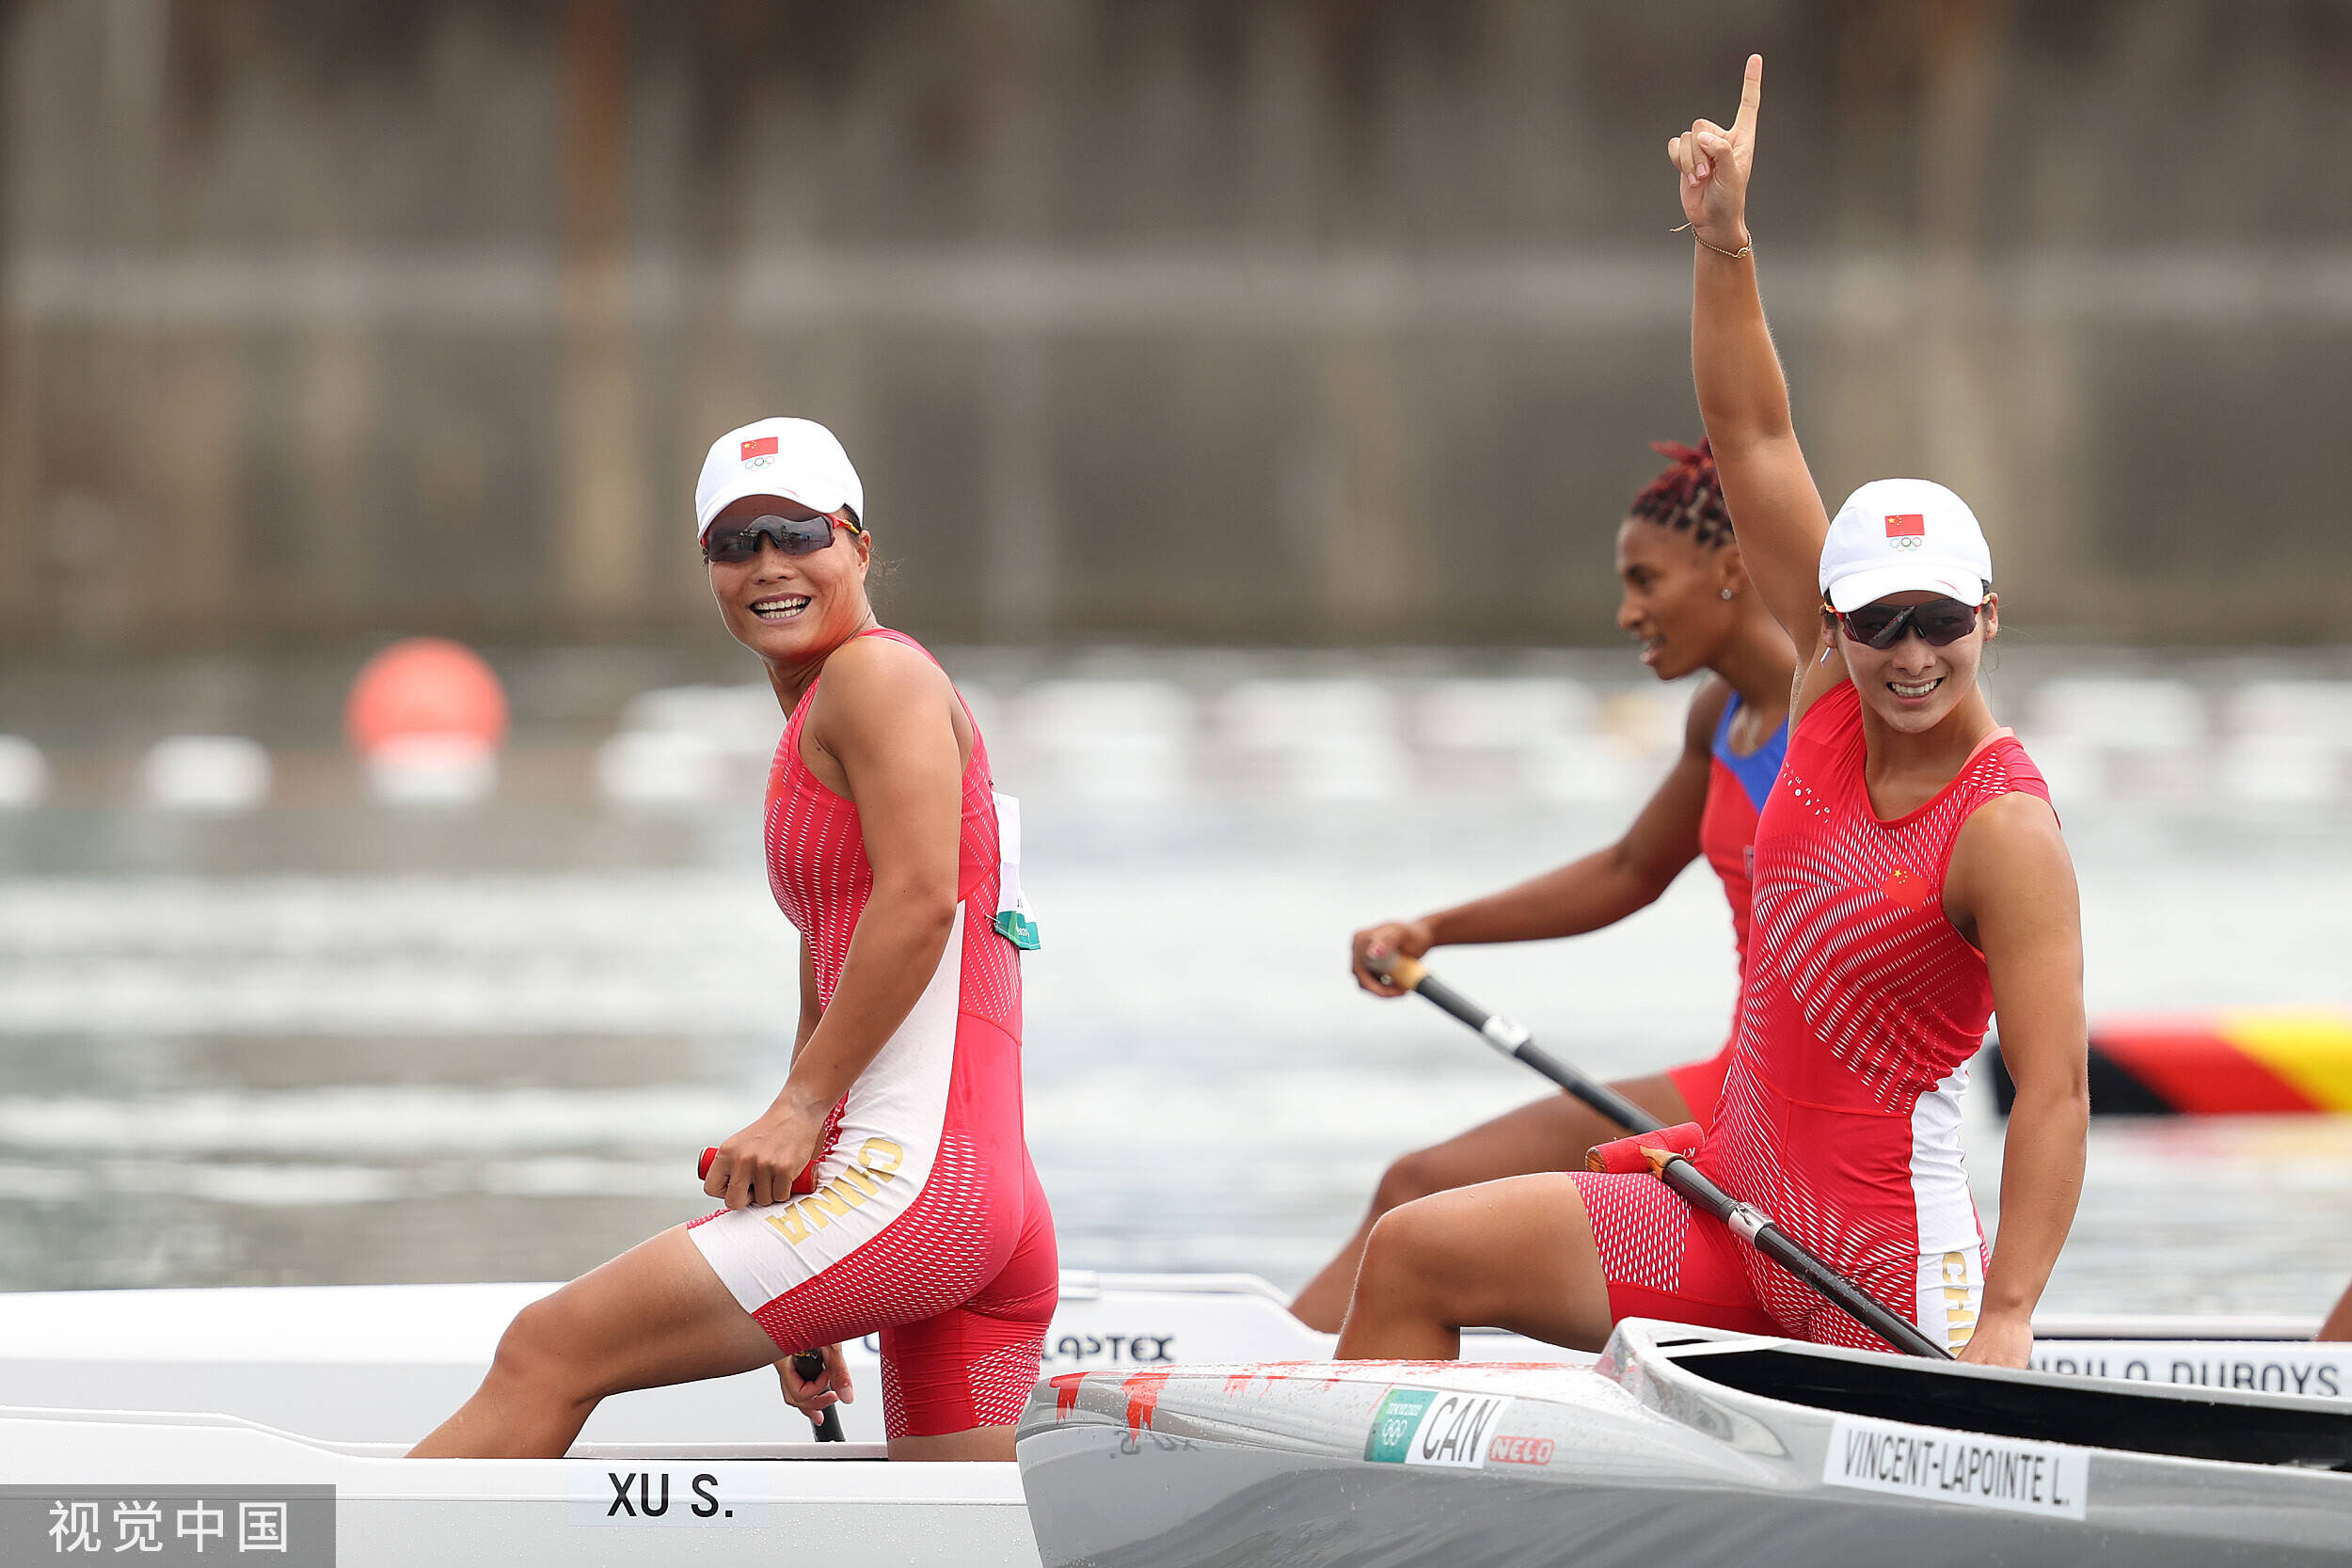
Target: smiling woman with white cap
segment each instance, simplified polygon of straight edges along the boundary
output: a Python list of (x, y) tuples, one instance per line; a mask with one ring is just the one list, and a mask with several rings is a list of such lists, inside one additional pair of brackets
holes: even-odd
[[(2042, 778), (2010, 733), (1995, 725), (1978, 678), (1983, 647), (1998, 629), (1990, 553), (1973, 514), (1949, 489), (1919, 480), (1866, 483), (1829, 518), (1794, 435), (1785, 385), (1763, 315), (1743, 214), (1762, 71), (1752, 57), (1738, 118), (1729, 131), (1702, 120), (1669, 147), (1696, 243), (1692, 353), (1699, 400), (1750, 579), (1804, 656), (1796, 682), (1786, 760), (1756, 829), (1751, 939), (1733, 1053), (1717, 1117), (1694, 1164), (1961, 1359), (2022, 1368), (2031, 1349), (2030, 1316), (2071, 1225), (2082, 1179), (2088, 1111), (2078, 899), (2070, 862)], [(1522, 1177), (1424, 1199), (1392, 1212), (1374, 1229), (1340, 1345), (1345, 1357), (1452, 1355), (1462, 1324), (1492, 1324), (1597, 1350), (1616, 1316), (1642, 1315), (1878, 1348), (1875, 1338), (1646, 1174)], [(1960, 1096), (1995, 1006), (2018, 1092), (2007, 1132), (1998, 1251), (1987, 1259), (1959, 1147)]]
[[(414, 1451), (421, 1456), (561, 1456), (606, 1394), (777, 1366), (787, 1399), (810, 1415), (852, 1395), (837, 1345), (849, 1337), (880, 1334), (885, 1425), (893, 1459), (1012, 1459), (1012, 1430), (1036, 1379), (1060, 1278), (1052, 1218), (1026, 1150), (1022, 1117), (1020, 951), (1037, 942), (1018, 898), (1018, 811), (993, 790), (983, 738), (946, 674), (912, 639), (879, 626), (865, 589), (872, 553), (858, 475), (831, 432), (805, 420), (768, 419), (729, 433), (709, 449), (696, 491), (696, 523), (714, 596), (729, 632), (761, 658), (787, 721), (767, 784), (766, 866), (775, 900), (801, 932), (800, 1016), (789, 1070), (771, 1108), (710, 1152), (705, 1191), (726, 1207), (653, 1238), (518, 1314), (478, 1393)], [(821, 1349), (825, 1371), (803, 1380), (792, 1358)], [(753, 940), (741, 958), (763, 963), (765, 943)]]

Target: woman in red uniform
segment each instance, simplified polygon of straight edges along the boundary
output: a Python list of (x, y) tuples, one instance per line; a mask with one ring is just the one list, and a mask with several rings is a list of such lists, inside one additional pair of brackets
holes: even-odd
[[(1410, 921), (1387, 922), (1354, 933), (1351, 959), (1358, 984), (1380, 997), (1404, 995), (1372, 967), (1399, 953), (1418, 958), (1436, 945), (1548, 940), (1603, 928), (1651, 904), (1695, 856), (1703, 854), (1723, 883), (1741, 966), (1748, 943), (1749, 853), (1756, 816), (1781, 764), (1795, 651), (1747, 579), (1708, 450), (1659, 443), (1673, 464), (1639, 494), (1616, 535), (1617, 568), (1624, 591), (1617, 624), (1641, 643), (1643, 662), (1662, 681), (1709, 672), (1689, 712), (1681, 755), (1622, 838), (1610, 847), (1506, 890)], [(1503, 1177), (1580, 1166), (1587, 1148), (1620, 1132), (1581, 1102), (1559, 1093), (1394, 1161), (1381, 1178), (1368, 1213), (1342, 1251), (1299, 1291), (1291, 1308), (1308, 1325), (1328, 1332), (1339, 1329), (1366, 1238), (1381, 1215), (1414, 1197)], [(1729, 1052), (1728, 1041), (1714, 1057), (1613, 1085), (1667, 1123), (1711, 1122)]]
[[(478, 1393), (414, 1451), (421, 1456), (560, 1456), (604, 1395), (776, 1365), (789, 1401), (809, 1414), (851, 1395), (837, 1345), (851, 1335), (881, 1334), (885, 1423), (893, 1459), (1011, 1460), (1013, 1428), (1036, 1378), (1059, 1282), (1052, 1219), (1025, 1147), (1021, 1087), (1017, 814), (993, 792), (983, 739), (944, 671), (908, 637), (879, 627), (864, 586), (871, 552), (858, 478), (831, 433), (806, 420), (772, 419), (729, 433), (709, 451), (696, 505), (712, 590), (729, 631), (762, 658), (787, 721), (768, 782), (768, 876), (778, 904), (802, 932), (800, 1021), (790, 1069), (771, 1107), (719, 1147), (705, 1189), (727, 1207), (655, 1237), (518, 1314)], [(789, 1358), (821, 1346), (827, 1371), (804, 1383)]]
[[(1756, 830), (1751, 945), (1728, 1076), (1698, 1164), (1873, 1295), (1972, 1362), (2024, 1367), (2031, 1347), (2030, 1316), (2072, 1222), (2083, 1169), (2088, 1107), (2078, 904), (2071, 864), (2041, 778), (2011, 735), (1995, 725), (1977, 679), (1983, 645), (1998, 626), (1989, 552), (1967, 507), (1942, 486), (1905, 479), (1867, 483), (1829, 518), (1794, 436), (1786, 390), (1760, 306), (1744, 212), (1762, 69), (1753, 58), (1733, 128), (1700, 121), (1670, 147), (1696, 242), (1692, 353), (1699, 399), (1753, 582), (1806, 657), (1791, 705), (1788, 758)], [(1634, 1314), (1876, 1348), (1875, 1339), (1648, 1176), (1528, 1176), (1433, 1196), (1387, 1215), (1369, 1243), (1339, 1351), (1345, 1357), (1452, 1356), (1464, 1324), (1493, 1323), (1561, 1343), (1597, 1348), (1614, 1319)], [(1999, 1249), (1986, 1259), (1960, 1155), (1958, 1099), (1994, 1007), (2018, 1091), (2007, 1131)]]

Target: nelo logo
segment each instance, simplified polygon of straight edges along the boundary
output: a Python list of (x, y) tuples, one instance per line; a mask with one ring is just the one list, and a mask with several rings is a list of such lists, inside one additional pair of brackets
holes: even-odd
[(1885, 536), (1891, 547), (1900, 550), (1915, 550), (1923, 546), (1925, 536), (1924, 515), (1917, 514), (1889, 515), (1884, 516)]
[(1497, 1435), (1490, 1444), (1487, 1456), (1490, 1462), (1532, 1465), (1549, 1465), (1556, 1449), (1553, 1439), (1521, 1435)]

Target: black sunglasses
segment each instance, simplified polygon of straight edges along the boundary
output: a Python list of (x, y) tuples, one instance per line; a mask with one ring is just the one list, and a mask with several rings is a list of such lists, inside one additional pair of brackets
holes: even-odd
[(707, 561), (738, 565), (756, 558), (763, 539), (771, 539), (787, 557), (803, 557), (829, 546), (834, 542), (835, 527), (863, 531), (855, 522), (823, 514), (803, 511), (796, 515), (770, 514), (738, 524), (715, 524), (705, 537), (704, 553)]
[(1846, 612), (1831, 611), (1851, 637), (1876, 650), (1889, 650), (1901, 641), (1908, 629), (1915, 629), (1930, 646), (1947, 646), (1968, 635), (1977, 625), (1980, 606), (1968, 605), (1946, 596), (1912, 606), (1866, 605)]

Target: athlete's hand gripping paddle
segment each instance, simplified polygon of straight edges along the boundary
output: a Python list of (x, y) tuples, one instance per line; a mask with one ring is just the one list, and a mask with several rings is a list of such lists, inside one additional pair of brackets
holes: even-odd
[[(811, 1418), (816, 1438), (818, 1442), (846, 1442), (836, 1405), (827, 1405), (818, 1417)], [(824, 1374), (826, 1368), (821, 1351), (810, 1350), (797, 1354), (791, 1358), (792, 1370), (805, 1382), (813, 1380)]]
[[(820, 1442), (845, 1442), (846, 1437), (837, 1414), (837, 1407), (829, 1405), (819, 1415), (811, 1418), (816, 1439)], [(804, 1382), (823, 1376), (826, 1369), (821, 1352), (810, 1349), (792, 1357), (792, 1369)], [(698, 1164), (698, 1178), (706, 1181), (718, 1151), (715, 1147), (706, 1147)]]
[(1791, 1239), (1761, 1211), (1726, 1194), (1685, 1157), (1695, 1148), (1695, 1124), (1669, 1129), (1630, 1101), (1536, 1046), (1526, 1028), (1485, 1009), (1433, 976), (1419, 960), (1399, 954), (1382, 968), (1392, 984), (1418, 993), (1485, 1037), (1499, 1052), (1525, 1064), (1635, 1136), (1594, 1148), (1591, 1158), (1595, 1170), (1647, 1169), (1695, 1207), (1722, 1220), (1738, 1237), (1788, 1271), (1899, 1352), (1933, 1359), (1953, 1359), (1948, 1352)]

